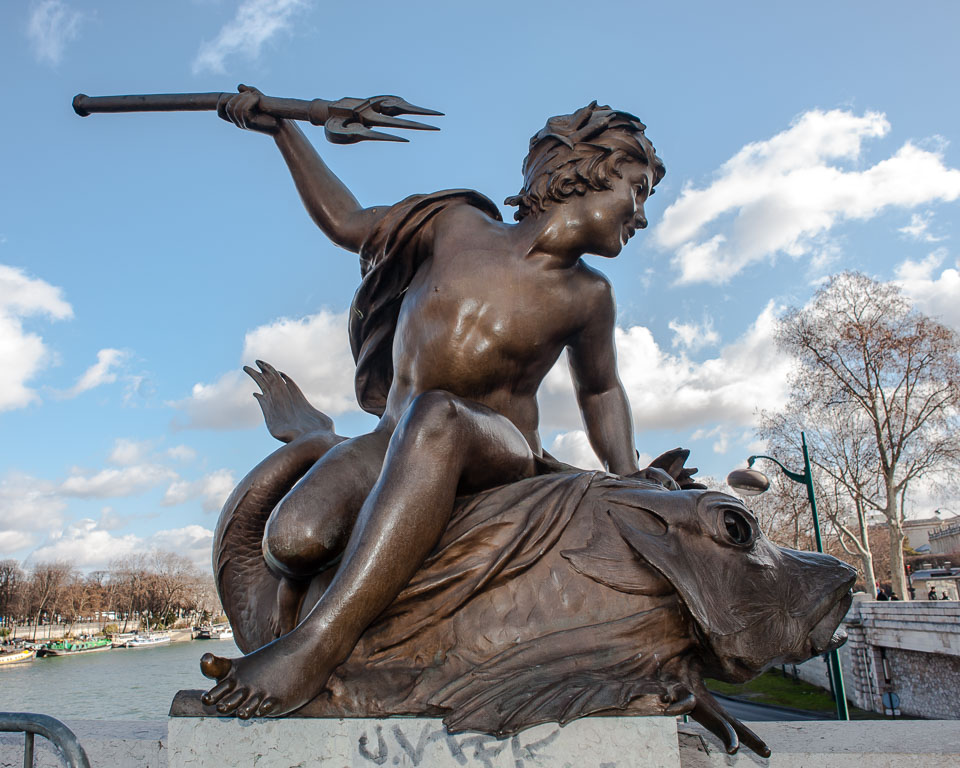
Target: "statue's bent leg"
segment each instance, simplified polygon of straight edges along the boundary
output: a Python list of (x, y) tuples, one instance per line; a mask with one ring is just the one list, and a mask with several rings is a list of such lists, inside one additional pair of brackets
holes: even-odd
[(336, 560), (345, 546), (361, 506), (375, 483), (380, 471), (390, 436), (382, 432), (375, 432), (339, 443), (321, 458), (286, 495), (271, 513), (265, 528), (262, 549), (267, 565), (281, 577), (273, 623), (275, 637), (288, 632), (295, 626), (303, 596), (312, 577)]
[(395, 598), (437, 543), (448, 522), (458, 490), (479, 490), (533, 475), (535, 458), (522, 434), (508, 419), (481, 405), (466, 401), (444, 392), (427, 392), (417, 398), (406, 412), (390, 442), (380, 477), (361, 509), (336, 576), (316, 606), (294, 630), (243, 659), (228, 660), (210, 656), (201, 663), (205, 673), (221, 681), (203, 696), (206, 703), (217, 703), (222, 712), (236, 711), (240, 717), (289, 714), (321, 692), (331, 672), (349, 655), (363, 631)]

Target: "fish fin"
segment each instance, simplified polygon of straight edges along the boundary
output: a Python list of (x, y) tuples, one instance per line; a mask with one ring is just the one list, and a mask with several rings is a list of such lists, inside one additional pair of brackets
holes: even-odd
[(655, 569), (642, 560), (624, 540), (607, 514), (595, 516), (590, 537), (583, 548), (561, 551), (561, 556), (565, 558), (577, 572), (597, 582), (620, 592), (653, 596), (669, 594), (673, 589), (669, 582)]

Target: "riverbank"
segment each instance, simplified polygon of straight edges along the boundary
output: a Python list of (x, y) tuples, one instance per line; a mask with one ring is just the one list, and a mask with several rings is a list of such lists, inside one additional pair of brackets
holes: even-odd
[[(49, 624), (41, 625), (36, 628), (36, 638), (35, 642), (39, 643), (63, 638), (67, 633), (73, 636), (86, 635), (96, 635), (101, 634), (103, 630), (110, 622), (78, 622), (73, 624)], [(17, 626), (9, 627), (10, 633), (6, 641), (21, 639), (34, 642), (34, 625), (19, 625)], [(140, 620), (131, 620), (127, 622), (125, 630), (123, 622), (116, 623), (123, 632), (139, 632), (141, 628)]]

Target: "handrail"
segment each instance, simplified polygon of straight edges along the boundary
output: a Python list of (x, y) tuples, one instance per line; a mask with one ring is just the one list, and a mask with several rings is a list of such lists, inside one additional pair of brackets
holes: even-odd
[(34, 734), (39, 734), (56, 745), (70, 768), (90, 768), (90, 764), (85, 752), (76, 736), (64, 723), (49, 715), (30, 713), (0, 712), (0, 732), (25, 732), (24, 751), (24, 768), (33, 768)]

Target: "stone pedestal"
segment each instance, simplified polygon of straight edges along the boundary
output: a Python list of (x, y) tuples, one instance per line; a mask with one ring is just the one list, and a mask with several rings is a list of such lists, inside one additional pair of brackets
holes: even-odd
[(541, 725), (504, 739), (476, 733), (448, 734), (440, 719), (407, 717), (375, 718), (296, 718), (242, 721), (230, 718), (202, 717), (171, 717), (168, 727), (168, 768), (221, 768), (225, 765), (264, 768), (369, 768), (382, 767), (451, 768), (680, 768), (676, 721), (671, 717), (594, 717), (577, 720), (563, 727), (552, 724)]

